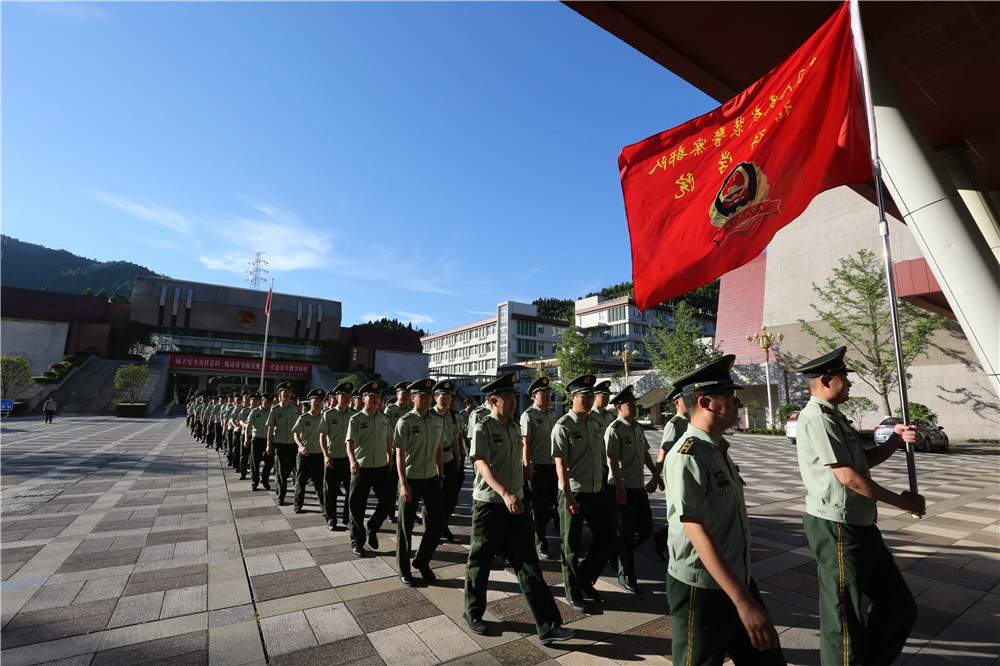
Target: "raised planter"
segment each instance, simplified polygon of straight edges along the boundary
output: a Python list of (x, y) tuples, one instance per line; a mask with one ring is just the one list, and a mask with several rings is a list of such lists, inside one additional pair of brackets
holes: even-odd
[(119, 403), (116, 407), (116, 416), (120, 418), (137, 418), (146, 417), (148, 414), (148, 403)]

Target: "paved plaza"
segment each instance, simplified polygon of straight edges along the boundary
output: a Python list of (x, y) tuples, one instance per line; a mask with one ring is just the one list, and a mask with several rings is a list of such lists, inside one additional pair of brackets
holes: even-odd
[[(414, 589), (403, 587), (396, 572), (394, 525), (385, 523), (377, 556), (354, 558), (345, 532), (329, 532), (310, 491), (303, 514), (278, 506), (273, 492), (251, 491), (214, 451), (191, 439), (181, 417), (137, 419), (58, 416), (51, 426), (38, 417), (4, 420), (2, 427), (2, 551), (0, 661), (5, 666), (24, 664), (403, 664), (596, 664), (669, 663), (671, 630), (663, 583), (665, 568), (648, 543), (636, 555), (643, 595), (634, 596), (619, 588), (615, 577), (606, 574), (597, 585), (606, 602), (590, 605), (597, 614), (581, 615), (564, 603), (561, 571), (556, 561), (541, 562), (566, 624), (578, 630), (576, 638), (551, 648), (540, 646), (530, 614), (510, 570), (493, 570), (486, 619), (491, 636), (471, 635), (462, 620), (464, 575), (470, 524), (470, 472), (452, 526), (459, 543), (441, 545), (432, 564), (439, 582)], [(1000, 445), (958, 442), (949, 454), (916, 453), (921, 492), (928, 498), (928, 515), (920, 521), (881, 506), (880, 526), (918, 602), (919, 616), (899, 664), (998, 664), (1000, 650)], [(754, 541), (754, 573), (779, 632), (789, 664), (818, 664), (817, 585), (813, 560), (802, 530), (803, 492), (792, 445), (785, 439), (734, 436), (732, 453), (745, 479)], [(874, 471), (876, 480), (895, 489), (906, 488), (905, 457), (900, 453)], [(663, 523), (663, 495), (654, 500), (654, 518)], [(658, 431), (647, 435), (658, 446)]]

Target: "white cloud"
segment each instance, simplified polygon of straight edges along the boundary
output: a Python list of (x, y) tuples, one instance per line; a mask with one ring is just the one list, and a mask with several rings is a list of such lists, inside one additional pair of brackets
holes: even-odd
[(161, 225), (175, 232), (193, 239), (191, 223), (185, 216), (167, 208), (151, 202), (141, 203), (120, 196), (98, 191), (88, 193), (90, 197), (95, 200), (117, 209), (131, 216)]
[(465, 310), (466, 313), (477, 315), (486, 316), (492, 316), (496, 315), (496, 311), (483, 311)]
[(109, 20), (110, 16), (106, 11), (90, 3), (68, 2), (32, 2), (21, 5), (49, 20), (76, 21)]
[(436, 321), (431, 317), (426, 315), (397, 311), (397, 314), (402, 321), (406, 321), (415, 324), (426, 324), (433, 323)]

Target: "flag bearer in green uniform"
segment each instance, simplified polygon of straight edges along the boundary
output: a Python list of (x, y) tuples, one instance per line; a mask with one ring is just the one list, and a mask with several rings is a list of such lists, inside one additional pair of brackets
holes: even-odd
[[(574, 610), (585, 613), (584, 595), (596, 603), (604, 600), (593, 586), (614, 550), (614, 525), (611, 507), (603, 490), (605, 456), (604, 441), (592, 423), (595, 375), (583, 375), (571, 381), (566, 390), (571, 394), (572, 408), (556, 422), (551, 434), (552, 454), (555, 463), (559, 486), (558, 500), (562, 543), (562, 568), (567, 601)], [(589, 526), (593, 537), (585, 559), (579, 560), (584, 522)]]
[[(799, 414), (796, 446), (800, 471), (806, 488), (806, 510), (802, 525), (817, 560), (822, 664), (891, 664), (901, 651), (916, 619), (916, 604), (876, 524), (878, 500), (915, 515), (925, 514), (925, 498), (907, 491), (898, 494), (872, 481), (870, 469), (888, 459), (904, 443), (916, 443), (916, 431), (913, 426), (895, 425), (893, 435), (881, 446), (866, 450), (858, 434), (838, 408), (849, 398), (850, 381), (844, 357), (847, 347), (841, 347), (796, 369), (807, 379), (811, 398)], [(866, 621), (862, 614), (862, 594), (870, 600)]]
[(443, 471), (444, 479), (443, 488), (444, 506), (442, 522), (442, 535), (447, 542), (454, 542), (454, 537), (447, 525), (456, 506), (463, 478), (462, 466), (464, 459), (460, 440), (462, 428), (456, 413), (451, 409), (454, 384), (450, 381), (442, 381), (434, 385), (434, 398), (435, 404), (432, 411), (443, 419), (444, 425), (443, 456)]
[[(667, 401), (675, 402), (676, 414), (665, 424), (656, 463), (656, 470), (646, 487), (647, 493), (651, 494), (657, 490), (665, 490), (664, 482), (661, 475), (667, 453), (686, 430), (690, 422), (687, 416), (687, 410), (676, 386), (667, 397)], [(657, 555), (662, 561), (666, 559), (665, 552), (668, 536), (668, 527), (665, 526), (653, 534), (654, 549)]]
[(517, 421), (514, 417), (517, 401), (514, 385), (515, 374), (509, 373), (483, 386), (482, 390), (492, 407), (490, 414), (481, 418), (473, 428), (470, 456), (476, 470), (473, 493), (472, 533), (466, 573), (464, 619), (472, 632), (483, 635), (489, 631), (482, 617), (487, 605), (487, 590), (491, 565), (495, 555), (502, 549), (515, 572), (520, 588), (535, 621), (537, 633), (543, 645), (570, 639), (575, 635), (575, 631), (562, 626), (562, 619), (552, 594), (545, 581), (533, 543), (532, 526), (523, 501), (524, 472), (522, 466), (523, 446)]
[(271, 408), (266, 424), (268, 429), (266, 454), (275, 456), (276, 488), (279, 507), (285, 505), (289, 477), (294, 472), (296, 460), (296, 445), (291, 429), (300, 415), (300, 408), (292, 402), (293, 386), (291, 382), (285, 382), (277, 386), (279, 403)]
[(310, 410), (298, 418), (292, 429), (295, 442), (298, 447), (297, 470), (296, 469), (294, 513), (302, 513), (307, 483), (311, 481), (317, 496), (317, 501), (325, 517), (327, 513), (323, 497), (324, 451), (321, 442), (321, 433), (324, 426), (321, 411), (326, 392), (318, 387), (307, 394)]
[[(266, 424), (273, 401), (273, 396), (269, 394), (254, 394), (252, 401), (253, 408), (247, 416), (246, 439), (244, 446), (250, 445), (250, 459), (251, 491), (256, 491), (261, 482), (265, 490), (270, 490), (269, 476), (274, 463), (274, 454), (267, 454), (267, 428)], [(260, 469), (263, 463), (263, 471)]]
[(413, 559), (413, 567), (417, 568), (426, 582), (437, 580), (429, 564), (440, 539), (444, 508), (442, 488), (443, 484), (443, 444), (445, 435), (443, 418), (431, 412), (432, 394), (435, 382), (429, 378), (409, 384), (409, 391), (414, 397), (414, 407), (397, 421), (393, 442), (396, 452), (396, 466), (399, 479), (399, 520), (397, 526), (397, 562), (403, 584), (411, 587), (416, 584), (410, 573), (410, 557), (414, 519), (419, 510), (419, 502), (423, 501), (425, 514), (424, 531), (419, 548)]
[(750, 573), (750, 533), (742, 482), (722, 434), (737, 421), (741, 403), (734, 390), (743, 388), (732, 380), (730, 371), (736, 356), (728, 355), (701, 367), (678, 379), (675, 385), (685, 401), (691, 422), (683, 436), (667, 455), (665, 481), (669, 524), (667, 594), (673, 621), (672, 657), (675, 664), (722, 665), (727, 653), (736, 664), (785, 664), (777, 634)]
[[(351, 395), (355, 387), (352, 382), (341, 382), (330, 392), (335, 402), (333, 407), (323, 412), (322, 416), (323, 426), (320, 434), (324, 459), (324, 475), (323, 486), (324, 504), (329, 530), (338, 531), (336, 506), (342, 483), (346, 491), (349, 487), (351, 476), (349, 459), (346, 448), (346, 435), (349, 419), (354, 414), (350, 406)], [(349, 503), (348, 496), (345, 491), (342, 519), (345, 526), (349, 525)]]
[(552, 456), (551, 431), (556, 422), (556, 415), (551, 407), (551, 392), (550, 379), (546, 376), (540, 376), (529, 386), (528, 393), (534, 402), (520, 415), (520, 426), (523, 448), (522, 454), (528, 502), (532, 516), (535, 543), (539, 558), (547, 560), (551, 558), (546, 535), (546, 526), (551, 519), (558, 531), (559, 525), (557, 506), (557, 478), (555, 465)]
[(613, 409), (608, 408), (611, 396), (610, 381), (606, 381), (595, 383), (594, 392), (594, 403), (591, 411), (594, 426), (598, 429), (600, 438), (603, 442), (605, 431), (618, 416)]
[(626, 590), (634, 594), (641, 593), (635, 572), (634, 550), (649, 538), (652, 532), (652, 517), (648, 496), (643, 486), (644, 476), (644, 464), (655, 476), (656, 470), (649, 452), (645, 435), (637, 420), (638, 410), (631, 384), (613, 398), (610, 402), (616, 407), (618, 416), (605, 431), (605, 444), (610, 474), (608, 481), (607, 491), (613, 503), (618, 537), (616, 542), (619, 584)]
[[(392, 456), (392, 436), (388, 426), (388, 417), (378, 410), (384, 383), (376, 380), (366, 384), (359, 389), (364, 399), (364, 409), (350, 417), (346, 435), (346, 449), (349, 460), (351, 477), (349, 494), (351, 546), (354, 554), (363, 558), (366, 533), (368, 545), (375, 551), (379, 547), (377, 533), (381, 527), (395, 498), (396, 478), (390, 475), (389, 461)], [(374, 490), (378, 504), (366, 526), (364, 519), (369, 495)]]

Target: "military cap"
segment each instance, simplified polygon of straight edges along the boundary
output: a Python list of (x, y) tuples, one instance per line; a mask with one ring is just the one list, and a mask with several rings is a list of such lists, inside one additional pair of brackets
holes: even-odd
[(267, 401), (271, 402), (275, 401), (275, 397), (273, 394), (269, 393), (265, 393), (261, 394), (261, 396), (262, 401)]
[(594, 385), (594, 392), (597, 393), (611, 394), (611, 389), (610, 387), (611, 383), (609, 380), (605, 380)]
[(244, 390), (240, 395), (240, 397), (252, 397), (253, 394), (254, 393), (248, 390)]
[(294, 391), (293, 384), (292, 382), (283, 382), (276, 387), (276, 393), (284, 390)]
[(819, 377), (823, 375), (831, 375), (838, 372), (850, 372), (845, 363), (846, 346), (841, 346), (833, 351), (807, 362), (795, 370), (807, 378), (812, 378)]
[(358, 393), (361, 395), (378, 394), (382, 393), (386, 385), (382, 380), (374, 380), (365, 384), (358, 389)]
[(464, 401), (464, 404), (468, 405), (469, 404), (475, 404), (475, 400), (471, 397), (467, 397)]
[[(541, 390), (550, 390), (550, 379), (546, 376), (543, 375), (534, 380), (527, 391), (529, 396)], [(471, 398), (467, 400), (467, 402), (471, 401)]]
[(402, 381), (393, 386), (393, 391), (397, 392), (401, 391), (406, 392), (409, 390), (409, 382)]
[(484, 395), (491, 395), (503, 392), (515, 392), (514, 381), (516, 376), (515, 373), (507, 373), (479, 388)]
[(628, 385), (610, 400), (611, 404), (618, 405), (633, 401), (636, 399), (633, 391), (633, 385)]
[(433, 393), (435, 382), (431, 379), (422, 379), (409, 384), (408, 391), (413, 394), (422, 394), (429, 395)]
[(352, 389), (351, 396), (352, 398), (357, 397), (361, 397), (361, 394), (362, 395), (360, 391), (361, 387), (359, 387), (353, 390)]
[(454, 382), (449, 381), (442, 381), (434, 385), (433, 389), (434, 395), (444, 393), (451, 394), (455, 392)]
[(310, 400), (316, 398), (324, 399), (326, 395), (326, 391), (321, 388), (317, 388), (310, 391), (305, 397)]
[(702, 366), (676, 380), (674, 391), (679, 395), (710, 388), (714, 389), (725, 388), (740, 389), (745, 388), (733, 380), (730, 373), (735, 361), (735, 355), (730, 354)]
[(345, 381), (341, 381), (335, 388), (330, 391), (334, 395), (344, 393), (352, 394), (355, 388), (353, 382)]
[(589, 374), (578, 377), (569, 382), (569, 383), (566, 387), (567, 393), (574, 394), (589, 392), (593, 392), (596, 379), (596, 375)]
[(394, 404), (397, 402), (397, 398), (394, 397), (387, 399), (385, 404), (388, 405)]
[(666, 398), (666, 401), (673, 402), (680, 397), (680, 389), (679, 385), (674, 385), (671, 391)]
[(250, 399), (261, 399), (262, 395), (258, 392), (254, 392), (249, 394)]

